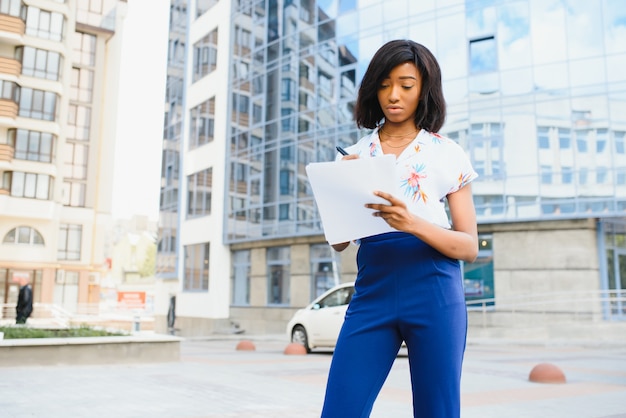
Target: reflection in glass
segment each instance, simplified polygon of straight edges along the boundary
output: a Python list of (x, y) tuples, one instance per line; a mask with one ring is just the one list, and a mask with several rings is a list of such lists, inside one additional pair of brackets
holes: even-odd
[(569, 86), (569, 76), (567, 65), (566, 63), (558, 63), (560, 64), (555, 64), (536, 66), (533, 68), (534, 74), (535, 88), (540, 91), (546, 91), (564, 89)]
[(606, 72), (603, 58), (595, 58), (591, 59), (570, 61), (569, 65), (570, 83), (572, 87), (584, 86), (598, 84), (604, 85)]
[(533, 63), (537, 65), (563, 61), (567, 60), (567, 50), (566, 33), (564, 25), (565, 19), (565, 15), (564, 4), (559, 0), (530, 0), (530, 4), (532, 28), (532, 39)]
[(598, 55), (598, 45), (602, 45), (603, 39), (603, 33), (597, 29), (602, 26), (602, 8), (598, 6), (597, 2), (593, 2), (586, 0), (568, 0), (566, 10), (568, 58), (572, 60), (580, 58), (594, 57)]
[(528, 4), (523, 2), (514, 2), (505, 4), (498, 8), (498, 26), (497, 30), (498, 38), (498, 50), (499, 64), (500, 68), (504, 70), (513, 68), (530, 67), (532, 63), (530, 27)]

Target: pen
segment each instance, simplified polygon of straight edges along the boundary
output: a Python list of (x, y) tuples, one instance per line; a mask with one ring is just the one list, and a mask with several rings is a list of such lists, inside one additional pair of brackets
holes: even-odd
[(349, 155), (347, 151), (345, 151), (342, 147), (338, 146), (336, 146), (337, 151), (341, 154), (345, 156), (348, 155)]

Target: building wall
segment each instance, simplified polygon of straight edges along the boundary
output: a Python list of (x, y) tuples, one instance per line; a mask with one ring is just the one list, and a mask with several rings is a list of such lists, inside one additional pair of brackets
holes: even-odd
[[(464, 147), (480, 177), (472, 184), (480, 231), (491, 236), (495, 298), (506, 299), (544, 292), (607, 290), (606, 261), (595, 231), (596, 219), (622, 219), (626, 211), (626, 122), (622, 97), (625, 90), (626, 41), (622, 38), (624, 10), (609, 0), (594, 6), (583, 0), (567, 2), (438, 0), (429, 2), (397, 1), (340, 2), (268, 1), (202, 3), (208, 8), (196, 17), (195, 1), (171, 0), (172, 10), (186, 10), (190, 15), (186, 43), (185, 115), (180, 146), (182, 165), (177, 252), (179, 266), (175, 279), (179, 281), (180, 319), (187, 318), (195, 331), (212, 329), (228, 317), (246, 330), (278, 331), (293, 311), (312, 300), (318, 285), (312, 267), (312, 245), (323, 245), (322, 228), (305, 172), (308, 163), (335, 159), (335, 145), (349, 146), (366, 133), (354, 126), (353, 109), (359, 83), (374, 52), (387, 40), (410, 38), (430, 48), (441, 65), (448, 112), (442, 132)], [(278, 246), (289, 247), (289, 301), (277, 306), (270, 301), (267, 249)], [(214, 176), (211, 214), (192, 219), (187, 214), (187, 177), (210, 167)], [(211, 243), (208, 289), (186, 291), (185, 246)], [(189, 149), (190, 110), (215, 94), (214, 141), (194, 149)], [(219, 35), (216, 69), (193, 82), (194, 45), (217, 28)], [(234, 292), (233, 253), (250, 250), (249, 284), (245, 291)], [(344, 281), (354, 279), (356, 246), (349, 247), (330, 271)], [(234, 296), (249, 294), (249, 300), (233, 302)], [(170, 221), (171, 212), (163, 211), (163, 220)]]
[[(117, 82), (121, 48), (121, 33), (116, 33), (126, 14), (127, 2), (120, 0), (103, 0), (101, 11), (89, 10), (89, 2), (41, 0), (22, 4), (24, 10), (33, 9), (22, 16), (9, 16), (19, 23), (42, 16), (40, 22), (31, 22), (20, 29), (0, 25), (0, 58), (15, 61), (19, 48), (35, 48), (48, 55), (47, 67), (42, 68), (40, 58), (29, 60), (23, 54), (17, 74), (0, 72), (2, 83), (15, 83), (21, 90), (21, 95), (10, 98), (17, 109), (27, 103), (26, 89), (56, 96), (56, 105), (51, 115), (38, 116), (39, 101), (34, 97), (30, 113), (5, 114), (0, 119), (0, 148), (11, 151), (0, 160), (0, 262), (0, 303), (11, 303), (12, 275), (26, 270), (32, 278), (36, 303), (55, 303), (74, 310), (79, 304), (99, 302), (99, 280), (104, 270), (107, 236), (111, 214), (113, 161), (116, 125)], [(28, 157), (22, 156), (8, 133), (13, 129), (55, 136), (51, 158), (47, 160), (32, 157), (28, 146)], [(27, 196), (16, 191), (14, 186), (18, 183), (15, 173), (27, 173), (38, 176), (50, 176), (49, 196)], [(71, 249), (80, 254), (70, 257), (59, 254), (62, 225), (71, 225), (80, 228), (80, 244)], [(10, 242), (9, 231), (20, 227), (28, 227), (40, 234), (42, 243)], [(52, 76), (52, 53), (60, 56), (58, 71)], [(68, 183), (84, 185), (84, 196), (70, 189)], [(87, 34), (95, 42), (77, 42), (80, 33)], [(74, 113), (73, 106), (88, 108), (89, 114)], [(63, 32), (55, 33), (59, 18), (63, 21)], [(38, 156), (44, 154), (44, 146), (35, 151)], [(95, 60), (83, 59), (92, 53)], [(34, 13), (35, 8), (47, 13)]]
[[(495, 306), (525, 301), (534, 295), (541, 304), (524, 308), (531, 311), (548, 309), (557, 312), (572, 310), (600, 312), (599, 304), (594, 303), (586, 307), (577, 306), (572, 299), (554, 300), (551, 308), (541, 297), (544, 293), (558, 299), (558, 293), (567, 294), (577, 291), (586, 296), (596, 294), (601, 287), (597, 249), (597, 231), (595, 219), (590, 220), (511, 223), (480, 225), (480, 234), (492, 234), (494, 251), (494, 286), (496, 290)], [(308, 261), (309, 247), (305, 244), (291, 245), (292, 266), (297, 265), (301, 275), (292, 275), (292, 304), (288, 307), (269, 308), (264, 306), (267, 286), (267, 271), (263, 249), (253, 250), (257, 256), (252, 258), (252, 271), (251, 302), (249, 307), (231, 307), (230, 319), (249, 333), (281, 333), (285, 331), (286, 324), (296, 310), (308, 304), (312, 299), (310, 289), (311, 273)], [(351, 244), (341, 255), (341, 282), (354, 281), (356, 276), (356, 254), (358, 247)]]

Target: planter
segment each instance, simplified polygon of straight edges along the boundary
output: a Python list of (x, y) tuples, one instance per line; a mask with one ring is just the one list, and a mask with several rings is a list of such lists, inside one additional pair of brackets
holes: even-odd
[(183, 339), (179, 337), (157, 334), (145, 335), (94, 337), (15, 339), (6, 339), (0, 340), (0, 367), (72, 364), (70, 365), (101, 364), (147, 363), (158, 362), (172, 362), (180, 360), (180, 343)]

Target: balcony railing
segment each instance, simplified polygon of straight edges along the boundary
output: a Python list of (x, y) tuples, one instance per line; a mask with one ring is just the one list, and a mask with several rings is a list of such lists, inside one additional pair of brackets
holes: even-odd
[(466, 303), (471, 319), (470, 323), (475, 326), (487, 327), (510, 326), (514, 327), (531, 326), (537, 326), (548, 323), (552, 325), (576, 322), (595, 323), (606, 321), (626, 321), (626, 290), (590, 290), (588, 291), (575, 291), (532, 293), (507, 297), (498, 297), (485, 299), (469, 300)]
[(0, 73), (16, 77), (20, 75), (21, 71), (21, 63), (15, 59), (4, 57), (0, 57)]
[(21, 19), (17, 17), (4, 14), (0, 14), (0, 35), (2, 32), (6, 32), (20, 36), (24, 35), (25, 31), (25, 22)]
[(7, 144), (0, 144), (0, 162), (3, 161), (10, 162), (14, 157), (14, 149), (11, 145)]
[(4, 117), (12, 119), (16, 119), (18, 114), (18, 104), (11, 100), (4, 99), (0, 99), (0, 117)]

